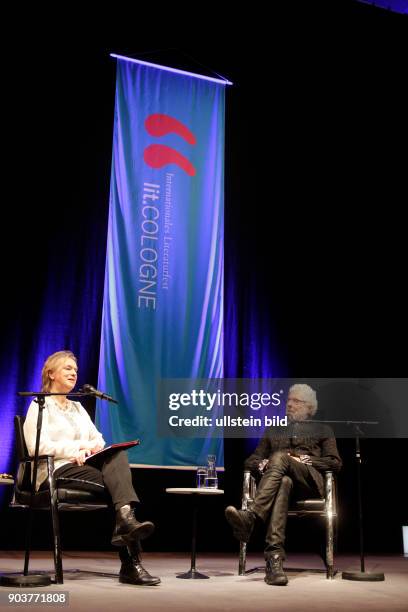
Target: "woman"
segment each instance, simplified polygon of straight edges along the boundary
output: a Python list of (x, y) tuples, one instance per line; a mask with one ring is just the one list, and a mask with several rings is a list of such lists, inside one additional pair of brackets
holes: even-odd
[[(42, 391), (60, 394), (46, 397), (39, 450), (39, 455), (54, 455), (54, 478), (75, 478), (85, 482), (75, 482), (75, 489), (90, 489), (93, 483), (104, 486), (110, 494), (116, 513), (116, 523), (112, 539), (112, 544), (120, 547), (119, 552), (122, 563), (118, 581), (133, 584), (153, 585), (160, 582), (159, 578), (150, 576), (140, 563), (139, 541), (151, 534), (154, 529), (153, 523), (136, 521), (133, 511), (133, 505), (139, 500), (134, 490), (126, 452), (120, 450), (106, 458), (100, 468), (85, 464), (86, 457), (102, 449), (105, 445), (102, 435), (96, 428), (81, 403), (66, 398), (76, 385), (78, 372), (77, 359), (71, 351), (59, 351), (48, 357), (42, 369)], [(29, 407), (24, 425), (24, 433), (29, 455), (34, 456), (38, 407), (37, 401), (32, 401)], [(47, 488), (47, 468), (44, 462), (39, 462), (36, 488)]]

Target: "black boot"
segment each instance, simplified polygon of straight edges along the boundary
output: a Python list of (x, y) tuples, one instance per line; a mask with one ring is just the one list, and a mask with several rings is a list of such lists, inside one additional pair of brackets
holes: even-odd
[(283, 570), (283, 560), (280, 555), (276, 554), (271, 557), (267, 558), (266, 563), (266, 570), (265, 581), (268, 585), (272, 585), (283, 586), (287, 585), (288, 581), (287, 577)]
[(129, 503), (116, 511), (116, 523), (111, 542), (115, 546), (125, 546), (147, 537), (154, 531), (154, 525), (152, 522), (148, 521), (141, 523), (136, 519)]
[(141, 585), (150, 586), (159, 584), (161, 581), (159, 577), (155, 577), (150, 575), (141, 564), (140, 550), (137, 544), (136, 545), (120, 548), (119, 553), (122, 564), (119, 575), (119, 582), (127, 584)]
[(238, 510), (232, 506), (228, 506), (225, 511), (225, 515), (227, 520), (232, 527), (234, 536), (241, 542), (248, 542), (254, 527), (256, 520), (256, 515), (249, 510)]

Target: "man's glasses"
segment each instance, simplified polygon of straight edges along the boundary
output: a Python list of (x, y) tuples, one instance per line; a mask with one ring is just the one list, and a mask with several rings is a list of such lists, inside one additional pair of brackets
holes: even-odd
[(301, 400), (297, 398), (290, 398), (289, 396), (286, 403), (289, 403), (289, 401), (293, 402), (296, 405), (298, 405), (303, 404), (308, 402), (305, 400)]

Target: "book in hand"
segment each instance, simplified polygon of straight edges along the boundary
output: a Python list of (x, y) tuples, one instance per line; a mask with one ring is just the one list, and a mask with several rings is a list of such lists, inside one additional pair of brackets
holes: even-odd
[(89, 465), (97, 465), (104, 461), (107, 457), (120, 450), (127, 450), (130, 448), (140, 444), (140, 440), (138, 439), (132, 441), (112, 444), (103, 448), (102, 450), (96, 452), (89, 456), (85, 458), (85, 463)]

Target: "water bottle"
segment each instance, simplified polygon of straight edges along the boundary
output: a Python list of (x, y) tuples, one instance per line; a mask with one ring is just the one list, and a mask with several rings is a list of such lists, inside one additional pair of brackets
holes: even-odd
[(218, 489), (218, 480), (216, 468), (216, 455), (208, 455), (207, 458), (208, 467), (207, 468), (207, 472), (205, 480), (205, 488)]

